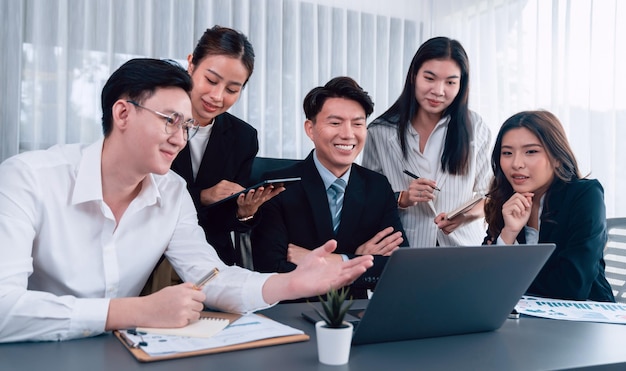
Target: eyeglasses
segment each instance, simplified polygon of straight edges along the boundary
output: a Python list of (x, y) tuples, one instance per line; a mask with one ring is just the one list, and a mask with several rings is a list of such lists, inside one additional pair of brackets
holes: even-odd
[(195, 119), (191, 118), (184, 121), (184, 115), (178, 112), (174, 112), (169, 115), (159, 112), (141, 105), (136, 102), (131, 100), (127, 100), (127, 102), (139, 108), (145, 109), (162, 118), (165, 119), (165, 132), (168, 134), (172, 134), (176, 132), (179, 128), (182, 128), (183, 136), (186, 141), (190, 140), (197, 132), (199, 128), (199, 124)]

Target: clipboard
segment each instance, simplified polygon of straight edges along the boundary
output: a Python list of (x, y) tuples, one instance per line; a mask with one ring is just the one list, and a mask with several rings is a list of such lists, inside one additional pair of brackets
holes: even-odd
[(294, 182), (302, 180), (300, 177), (292, 177), (288, 178), (271, 179), (265, 180), (247, 188), (239, 192), (233, 194), (227, 197), (217, 201), (208, 206), (210, 207), (218, 205), (238, 197), (240, 194), (249, 192), (251, 190), (256, 189), (260, 187), (265, 187), (272, 184), (280, 184), (285, 185)]
[(478, 203), (486, 197), (483, 195), (478, 195), (464, 203), (455, 209), (446, 214), (446, 220), (450, 220), (468, 211), (472, 208)]
[[(143, 351), (140, 347), (136, 348), (130, 346), (121, 332), (116, 330), (112, 333), (130, 353), (140, 362), (150, 362), (190, 357), (195, 356), (219, 353), (270, 346), (290, 343), (307, 341), (310, 339), (309, 335), (304, 334), (284, 336), (264, 339), (244, 343), (225, 346), (216, 348), (212, 348), (186, 352), (182, 352), (153, 356)], [(202, 312), (201, 317), (220, 318), (228, 319), (231, 323), (240, 318), (240, 314), (225, 313), (219, 312), (206, 312)]]

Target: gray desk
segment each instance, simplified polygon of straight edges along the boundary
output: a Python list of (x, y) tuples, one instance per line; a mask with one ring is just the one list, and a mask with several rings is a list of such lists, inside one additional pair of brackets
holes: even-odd
[(131, 355), (114, 337), (109, 334), (86, 339), (52, 343), (30, 343), (0, 344), (0, 371), (27, 370), (65, 371), (132, 370), (277, 370), (404, 370), (411, 369), (432, 370), (541, 370), (585, 368), (596, 370), (626, 370), (626, 326), (605, 324), (559, 321), (525, 317), (518, 320), (507, 320), (503, 327), (494, 332), (399, 342), (357, 346), (352, 348), (350, 362), (345, 366), (326, 366), (318, 363), (314, 327), (300, 317), (301, 310), (310, 308), (305, 304), (286, 304), (274, 307), (262, 313), (276, 320), (301, 329), (312, 336), (309, 342), (298, 343), (219, 354), (142, 364), (136, 361)]

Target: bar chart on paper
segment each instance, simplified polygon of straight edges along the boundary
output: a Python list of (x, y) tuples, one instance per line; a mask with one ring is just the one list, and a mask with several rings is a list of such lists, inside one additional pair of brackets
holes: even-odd
[(620, 324), (626, 324), (626, 305), (617, 303), (612, 303), (588, 301), (576, 301), (551, 299), (529, 296), (523, 296), (515, 308), (519, 313), (526, 315), (552, 319), (575, 321), (598, 322)]

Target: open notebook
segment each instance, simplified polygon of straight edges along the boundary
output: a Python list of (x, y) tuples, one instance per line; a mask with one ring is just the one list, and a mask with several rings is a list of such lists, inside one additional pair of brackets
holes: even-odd
[(193, 322), (188, 325), (181, 328), (161, 328), (139, 327), (135, 330), (138, 332), (144, 332), (149, 334), (170, 335), (193, 337), (208, 338), (216, 334), (228, 326), (230, 322), (229, 319), (209, 317), (202, 317), (197, 321)]
[[(310, 337), (300, 330), (290, 327), (259, 314), (250, 314), (242, 316), (238, 314), (215, 312), (203, 312), (202, 316), (207, 318), (224, 319), (231, 324), (210, 337), (194, 337), (171, 335), (152, 334), (141, 331), (147, 329), (139, 329), (135, 331), (123, 330), (113, 332), (114, 334), (136, 359), (142, 362), (149, 362), (232, 351), (303, 341), (307, 341)], [(212, 327), (219, 322), (203, 320), (196, 326), (204, 327)]]

